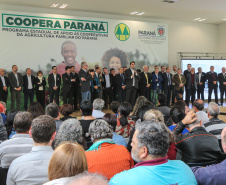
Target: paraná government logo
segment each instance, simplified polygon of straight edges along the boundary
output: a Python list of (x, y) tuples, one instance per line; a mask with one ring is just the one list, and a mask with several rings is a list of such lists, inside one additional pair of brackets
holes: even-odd
[(130, 38), (130, 31), (129, 27), (125, 24), (123, 23), (118, 24), (115, 28), (115, 35), (117, 39), (121, 41), (125, 41), (128, 40), (129, 36)]

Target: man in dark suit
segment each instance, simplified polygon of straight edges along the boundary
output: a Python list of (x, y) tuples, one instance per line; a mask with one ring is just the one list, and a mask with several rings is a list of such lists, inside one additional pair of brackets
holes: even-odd
[[(166, 71), (166, 66), (161, 66), (161, 71), (159, 73), (163, 78), (163, 75)], [(162, 90), (162, 94), (164, 91), (163, 85), (164, 81), (164, 78), (163, 81), (161, 82)]]
[(8, 74), (9, 81), (10, 85), (11, 99), (11, 110), (15, 110), (15, 100), (17, 105), (17, 110), (20, 110), (21, 94), (23, 83), (23, 78), (21, 74), (16, 72), (18, 71), (18, 69), (17, 65), (13, 65), (12, 68), (12, 72)]
[(114, 83), (114, 81), (115, 83), (114, 78), (112, 74), (109, 74), (108, 70), (105, 66), (103, 69), (103, 75), (102, 75), (104, 80), (103, 80), (102, 84), (103, 88), (104, 99), (105, 103), (105, 109), (107, 109), (108, 105), (108, 97), (109, 99), (109, 104), (111, 104), (111, 101), (112, 103), (114, 97), (113, 93), (113, 89), (115, 85)]
[(124, 102), (126, 94), (125, 85), (125, 78), (123, 72), (123, 68), (119, 68), (119, 74), (116, 75), (116, 82), (115, 86), (118, 97), (117, 95), (117, 101), (121, 103), (122, 102)]
[(220, 84), (218, 85), (220, 85), (221, 99), (221, 105), (223, 105), (223, 104), (224, 100), (223, 102), (224, 93), (226, 97), (226, 75), (225, 70), (226, 72), (225, 67), (222, 67), (222, 73), (219, 73), (218, 76), (218, 80)]
[(183, 95), (184, 89), (184, 85), (185, 87), (186, 81), (185, 76), (181, 74), (182, 72), (181, 68), (178, 68), (177, 71), (177, 75), (176, 73), (173, 77), (173, 81), (175, 84), (174, 89), (175, 87), (175, 96), (179, 93)]
[(163, 82), (163, 87), (164, 93), (166, 96), (167, 100), (166, 104), (169, 108), (170, 104), (171, 95), (172, 87), (172, 74), (170, 72), (170, 67), (166, 67), (166, 72), (162, 74)]
[[(73, 96), (73, 94), (72, 83), (75, 82), (75, 78), (74, 80), (71, 72), (71, 68), (70, 66), (66, 66), (65, 68), (65, 72), (66, 73), (62, 74), (63, 85), (62, 89), (63, 103), (66, 104), (71, 104), (73, 107), (73, 100), (72, 102)], [(70, 101), (67, 101), (68, 100)]]
[(102, 83), (104, 80), (102, 74), (101, 67), (100, 67), (96, 65), (95, 66), (95, 70), (96, 68), (95, 75), (98, 79), (100, 83), (99, 82), (98, 90), (99, 90), (98, 94), (98, 98), (104, 99), (103, 98), (103, 88)]
[(76, 80), (74, 81), (72, 81), (72, 86), (73, 96), (74, 110), (79, 110), (77, 106), (78, 102), (79, 99), (80, 101), (81, 97), (81, 92), (80, 83), (78, 75), (75, 71), (75, 67), (73, 66), (71, 66), (71, 73), (72, 79)]
[(88, 66), (87, 62), (82, 62), (81, 65), (81, 69), (78, 74), (81, 85), (82, 101), (84, 100), (88, 100), (91, 101), (90, 83), (91, 79), (92, 81), (92, 77), (91, 75), (88, 71)]
[(198, 99), (200, 99), (200, 94), (201, 96), (201, 98), (204, 102), (204, 91), (206, 79), (206, 73), (202, 72), (202, 68), (200, 66), (198, 69), (198, 73), (196, 73), (198, 76), (197, 92), (197, 94)]
[(208, 84), (208, 103), (211, 102), (211, 97), (213, 89), (214, 91), (215, 97), (215, 101), (218, 105), (218, 85), (217, 83), (218, 79), (217, 74), (218, 73), (214, 72), (214, 66), (211, 66), (210, 68), (210, 72), (208, 72), (206, 78), (207, 76)]
[(191, 68), (191, 73), (188, 73), (186, 77), (186, 101), (185, 101), (188, 106), (189, 106), (190, 100), (191, 98), (192, 106), (195, 100), (195, 96), (197, 88), (198, 79), (198, 75), (195, 74), (195, 68)]
[(131, 62), (130, 63), (130, 68), (125, 71), (126, 88), (126, 99), (125, 101), (130, 103), (133, 107), (135, 105), (135, 101), (137, 93), (138, 87), (139, 89), (138, 82), (139, 78), (140, 80), (140, 76), (135, 69), (135, 62), (133, 61)]
[(8, 89), (9, 85), (9, 81), (8, 77), (4, 76), (5, 72), (4, 69), (0, 69), (0, 78), (1, 76), (0, 81), (0, 101), (2, 101), (6, 103), (7, 103)]
[[(184, 74), (185, 80), (188, 73), (189, 75), (191, 72), (191, 64), (187, 64), (187, 70), (184, 71)], [(186, 82), (185, 86), (186, 98), (187, 96), (187, 84)], [(189, 93), (189, 92), (188, 91), (188, 93)]]
[(59, 104), (59, 96), (61, 81), (61, 77), (58, 73), (57, 75), (57, 68), (58, 67), (54, 66), (52, 68), (52, 72), (54, 73), (49, 74), (48, 78), (49, 88), (50, 103), (53, 103), (53, 99), (55, 98), (55, 101), (58, 106)]
[(151, 75), (152, 74), (148, 73), (149, 70), (149, 66), (145, 65), (143, 67), (143, 72), (140, 73), (139, 88), (140, 97), (141, 96), (145, 96), (150, 102), (151, 100)]
[(155, 106), (156, 102), (156, 98), (157, 94), (161, 93), (162, 91), (162, 83), (161, 83), (163, 80), (162, 76), (159, 74), (159, 69), (157, 68), (155, 68), (155, 72), (156, 73), (152, 74), (152, 81), (153, 97), (153, 102)]
[(35, 78), (32, 74), (31, 76), (31, 70), (32, 69), (28, 68), (26, 70), (26, 75), (23, 76), (23, 85), (24, 101), (24, 108), (26, 112), (27, 110), (28, 98), (30, 98), (30, 103), (33, 102), (34, 94), (34, 92)]

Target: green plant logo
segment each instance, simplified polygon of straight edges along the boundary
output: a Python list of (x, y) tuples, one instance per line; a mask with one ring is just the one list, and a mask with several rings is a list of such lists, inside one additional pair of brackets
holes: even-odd
[(129, 27), (125, 24), (123, 23), (118, 24), (115, 28), (115, 35), (118, 40), (122, 41), (126, 41), (130, 36), (130, 31)]

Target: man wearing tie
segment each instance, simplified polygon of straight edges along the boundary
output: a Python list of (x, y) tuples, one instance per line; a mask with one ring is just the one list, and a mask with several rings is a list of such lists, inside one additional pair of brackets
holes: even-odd
[(151, 98), (151, 86), (150, 88), (151, 82), (151, 75), (149, 72), (148, 74), (149, 68), (147, 65), (144, 65), (143, 68), (143, 72), (140, 73), (140, 78), (141, 78), (139, 82), (139, 88), (140, 96), (145, 96), (150, 102)]
[(222, 73), (219, 73), (218, 75), (218, 79), (220, 84), (218, 85), (220, 85), (221, 99), (221, 105), (223, 105), (223, 104), (224, 100), (223, 102), (224, 93), (226, 97), (226, 75), (225, 70), (226, 72), (225, 67), (222, 67)]
[(215, 97), (215, 101), (218, 105), (218, 87), (217, 80), (218, 82), (217, 74), (218, 73), (214, 72), (214, 66), (211, 66), (210, 68), (210, 72), (207, 73), (208, 87), (209, 91), (208, 92), (208, 103), (211, 102), (211, 97), (213, 89), (214, 91)]
[(197, 92), (197, 94), (198, 99), (200, 99), (200, 94), (201, 96), (201, 98), (204, 102), (204, 91), (206, 79), (206, 73), (202, 72), (202, 68), (200, 66), (198, 69), (198, 73), (196, 73), (198, 76)]
[(184, 90), (184, 85), (185, 87), (186, 81), (185, 76), (181, 74), (182, 72), (181, 68), (178, 68), (177, 71), (177, 75), (176, 73), (173, 77), (173, 81), (175, 84), (174, 89), (175, 87), (175, 95), (179, 93), (182, 94), (183, 94)]
[(52, 72), (54, 73), (49, 74), (48, 78), (49, 88), (50, 103), (53, 103), (53, 99), (55, 98), (55, 101), (58, 106), (59, 104), (59, 96), (61, 81), (61, 77), (58, 73), (57, 75), (57, 68), (58, 67), (54, 66), (52, 68)]
[(75, 67), (73, 66), (71, 66), (71, 71), (72, 79), (76, 80), (74, 81), (72, 81), (72, 90), (73, 96), (74, 110), (79, 110), (77, 106), (78, 100), (82, 99), (81, 98), (81, 92), (80, 83), (78, 75), (75, 71)]
[(4, 69), (0, 69), (0, 78), (1, 76), (0, 81), (0, 101), (2, 101), (6, 103), (7, 103), (7, 98), (8, 92), (9, 82), (8, 77), (4, 76), (5, 72)]
[[(172, 105), (174, 105), (175, 101), (175, 84), (172, 80)], [(175, 64), (173, 67), (173, 71), (171, 72), (172, 76), (172, 79), (174, 75), (177, 74), (177, 67)]]
[(190, 98), (191, 100), (192, 106), (195, 100), (195, 96), (197, 88), (198, 79), (198, 75), (196, 74), (195, 73), (195, 68), (191, 68), (191, 73), (188, 73), (186, 77), (186, 101), (185, 101), (188, 106), (190, 102)]
[[(73, 100), (72, 102), (73, 96), (73, 92), (72, 85), (76, 80), (73, 76), (71, 72), (71, 68), (70, 66), (66, 66), (65, 68), (65, 72), (66, 73), (62, 74), (63, 85), (62, 89), (63, 101), (64, 104), (71, 104), (73, 107)], [(68, 100), (70, 101), (67, 101)]]
[(166, 95), (167, 99), (167, 105), (169, 108), (170, 104), (171, 93), (172, 87), (172, 74), (170, 72), (170, 67), (166, 67), (166, 72), (162, 74), (163, 80), (163, 86), (164, 94)]
[(157, 68), (155, 68), (155, 72), (156, 73), (152, 74), (152, 81), (153, 97), (153, 102), (155, 106), (156, 102), (156, 98), (157, 94), (161, 93), (162, 91), (162, 85), (161, 83), (163, 80), (162, 76), (159, 74), (159, 69)]
[(117, 101), (121, 103), (122, 102), (124, 102), (126, 94), (125, 86), (126, 88), (124, 75), (123, 72), (124, 74), (123, 68), (119, 68), (119, 74), (116, 75), (116, 91), (118, 95), (117, 97)]
[(34, 94), (34, 90), (35, 78), (32, 74), (31, 76), (31, 70), (32, 69), (28, 68), (26, 70), (26, 75), (23, 76), (23, 85), (24, 101), (24, 108), (26, 112), (27, 110), (28, 98), (30, 98), (30, 103), (33, 102)]
[(101, 67), (95, 65), (96, 67), (95, 66), (96, 71), (95, 74), (99, 81), (100, 82), (98, 88), (99, 90), (98, 94), (98, 98), (104, 99), (103, 98), (103, 91), (102, 82), (104, 81), (101, 71), (102, 73), (101, 68)]
[(17, 110), (20, 110), (21, 94), (23, 83), (23, 79), (21, 74), (16, 72), (18, 71), (18, 69), (17, 65), (13, 65), (12, 68), (12, 72), (8, 74), (9, 81), (10, 85), (11, 99), (11, 110), (15, 110), (15, 100), (17, 105)]

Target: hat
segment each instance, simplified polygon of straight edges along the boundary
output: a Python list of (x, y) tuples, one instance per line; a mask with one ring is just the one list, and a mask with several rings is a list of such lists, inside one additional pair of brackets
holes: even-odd
[(4, 107), (1, 103), (0, 105), (0, 113), (2, 113), (4, 109)]

